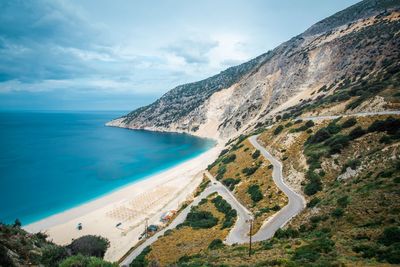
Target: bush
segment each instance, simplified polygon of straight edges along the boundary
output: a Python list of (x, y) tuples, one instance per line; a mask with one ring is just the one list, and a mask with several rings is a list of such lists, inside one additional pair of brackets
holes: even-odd
[(141, 267), (148, 266), (148, 260), (146, 258), (147, 254), (149, 254), (151, 250), (151, 248), (150, 246), (146, 246), (148, 247), (144, 248), (142, 252), (134, 259), (130, 265), (130, 267)]
[(293, 132), (299, 132), (307, 130), (315, 125), (313, 121), (310, 120), (308, 121), (303, 125), (293, 130)]
[(314, 172), (315, 171), (309, 170), (306, 175), (306, 177), (308, 180), (308, 182), (304, 188), (304, 192), (309, 196), (316, 194), (318, 191), (322, 190), (322, 184), (319, 175)]
[(222, 226), (222, 229), (231, 227), (234, 223), (236, 219), (237, 215), (237, 214), (236, 210), (232, 209), (231, 205), (225, 200), (220, 196), (216, 196), (212, 201), (219, 212), (221, 212), (225, 214), (225, 218), (224, 222)]
[(284, 128), (282, 125), (280, 125), (276, 128), (275, 129), (273, 133), (275, 135), (279, 135), (277, 134), (281, 133)]
[(357, 123), (357, 120), (355, 118), (351, 118), (343, 122), (343, 125), (342, 123), (341, 128), (349, 128), (353, 126)]
[(225, 165), (221, 165), (221, 167), (220, 165), (217, 171), (216, 179), (218, 180), (222, 179), (227, 170), (226, 171), (226, 167)]
[(344, 212), (342, 208), (337, 208), (335, 209), (331, 212), (331, 214), (332, 216), (338, 218), (342, 217), (344, 213)]
[(280, 229), (279, 229), (275, 232), (274, 237), (279, 239), (294, 238), (298, 237), (299, 235), (299, 234), (298, 230), (294, 229), (289, 227), (290, 228), (284, 229), (286, 230)]
[(260, 186), (256, 184), (254, 184), (249, 186), (247, 191), (250, 195), (250, 196), (254, 203), (255, 202), (259, 202), (263, 197), (263, 195), (260, 189)]
[(307, 143), (313, 144), (320, 143), (326, 140), (331, 137), (331, 135), (328, 130), (324, 129), (326, 128), (322, 128), (318, 130), (314, 135), (310, 136), (308, 140), (307, 139)]
[(389, 136), (385, 135), (381, 137), (379, 141), (381, 143), (385, 144), (389, 144), (393, 141), (392, 140)]
[(0, 266), (5, 266), (14, 267), (15, 265), (13, 261), (8, 253), (8, 249), (1, 244), (0, 245)]
[(252, 158), (254, 159), (257, 159), (260, 155), (260, 151), (258, 149), (252, 154)]
[(229, 155), (223, 158), (222, 161), (224, 164), (228, 164), (234, 161), (235, 161), (236, 157), (236, 154), (233, 154)]
[(247, 167), (242, 170), (242, 173), (246, 175), (247, 176), (249, 176), (253, 174), (258, 170), (259, 166), (258, 165), (251, 167)]
[(190, 212), (189, 212), (183, 225), (189, 226), (195, 229), (206, 228), (211, 228), (216, 225), (217, 225), (218, 221), (219, 220), (215, 217), (214, 217), (212, 213), (207, 211), (199, 211), (197, 208), (193, 207)]
[(310, 202), (307, 203), (307, 207), (310, 208), (315, 207), (320, 201), (321, 200), (317, 197), (316, 197), (312, 199), (311, 198)]
[(355, 128), (348, 134), (350, 135), (348, 135), (351, 140), (354, 140), (366, 134), (366, 131), (364, 130), (359, 126)]
[(385, 120), (377, 120), (372, 123), (368, 128), (368, 132), (386, 132), (391, 135), (397, 134), (396, 133), (400, 127), (400, 119), (396, 119), (392, 117), (389, 117)]
[(379, 242), (387, 246), (391, 245), (395, 243), (400, 242), (400, 228), (398, 227), (387, 227), (389, 228), (385, 228), (379, 239)]
[(65, 247), (57, 246), (51, 246), (43, 250), (43, 252), (41, 258), (41, 263), (45, 266), (51, 267), (56, 266), (58, 266), (62, 260), (63, 260), (69, 256), (67, 249)]
[(69, 246), (73, 255), (81, 254), (85, 256), (92, 256), (96, 257), (103, 258), (106, 251), (109, 246), (109, 242), (107, 239), (100, 236), (88, 235), (86, 235), (72, 241), (72, 242)]
[(348, 145), (349, 141), (349, 137), (342, 135), (339, 134), (334, 136), (325, 142), (325, 145), (330, 146), (329, 155), (340, 153), (342, 149), (346, 147)]
[(350, 202), (350, 198), (348, 196), (344, 196), (342, 197), (337, 200), (337, 204), (341, 207), (343, 208), (347, 207), (347, 206)]
[(321, 253), (328, 253), (332, 251), (334, 246), (334, 242), (330, 239), (326, 237), (322, 237), (311, 242), (310, 244), (302, 246), (296, 249), (292, 257), (292, 261), (293, 260), (304, 262), (314, 262), (318, 260), (321, 256)]
[(79, 255), (72, 256), (68, 258), (61, 262), (59, 266), (62, 267), (100, 267), (98, 266), (105, 267), (114, 267), (118, 266), (117, 264), (113, 264), (96, 257), (90, 257), (79, 254)]
[(341, 173), (344, 173), (347, 169), (349, 167), (354, 170), (355, 170), (361, 165), (361, 161), (357, 159), (352, 159), (354, 160), (349, 160), (342, 168)]
[(212, 250), (217, 249), (223, 247), (223, 243), (221, 239), (215, 239), (209, 244), (208, 248)]
[(227, 178), (222, 181), (222, 183), (226, 186), (232, 191), (233, 191), (236, 185), (237, 184), (242, 180), (239, 178), (236, 179), (232, 178)]

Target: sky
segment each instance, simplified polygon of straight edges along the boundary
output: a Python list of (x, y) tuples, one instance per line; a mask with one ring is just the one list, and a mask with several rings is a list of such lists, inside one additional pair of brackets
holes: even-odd
[(15, 0), (0, 0), (0, 110), (130, 110), (150, 103), (177, 85), (207, 78), (231, 66), (237, 65), (268, 51), (285, 41), (299, 34), (318, 21), (359, 1), (356, 0), (301, 0), (204, 0), (200, 1), (172, 0), (39, 0), (32, 1)]

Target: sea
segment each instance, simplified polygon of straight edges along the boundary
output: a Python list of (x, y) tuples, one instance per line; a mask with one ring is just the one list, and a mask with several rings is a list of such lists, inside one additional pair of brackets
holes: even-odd
[(108, 111), (72, 112), (61, 111), (55, 112), (0, 112), (0, 223), (13, 223), (17, 218), (25, 225), (39, 220), (100, 197), (117, 189), (165, 170), (197, 156), (214, 146), (214, 141), (183, 134), (154, 132), (141, 130), (132, 130), (105, 126), (105, 122), (125, 114), (125, 112)]

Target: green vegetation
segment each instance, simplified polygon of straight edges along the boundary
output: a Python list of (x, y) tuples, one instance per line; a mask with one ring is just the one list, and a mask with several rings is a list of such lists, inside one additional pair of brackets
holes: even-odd
[(235, 161), (236, 157), (236, 156), (235, 154), (231, 154), (227, 156), (222, 159), (222, 161), (224, 164), (228, 164)]
[(148, 247), (144, 248), (142, 252), (134, 259), (130, 265), (130, 267), (139, 267), (148, 266), (148, 262), (149, 263), (146, 257), (150, 252), (151, 251), (151, 247), (150, 246), (146, 246)]
[(258, 170), (259, 166), (260, 165), (258, 165), (251, 167), (247, 167), (242, 170), (242, 173), (246, 175), (246, 176), (250, 176), (256, 172)]
[(254, 159), (257, 159), (260, 155), (260, 151), (258, 149), (252, 154), (252, 158)]
[(275, 135), (279, 135), (277, 134), (281, 133), (284, 128), (282, 125), (278, 125), (280, 126), (276, 127), (273, 133)]
[(198, 209), (197, 207), (192, 207), (191, 211), (189, 213), (186, 218), (185, 222), (180, 225), (181, 226), (189, 226), (195, 229), (210, 228), (218, 224), (218, 220), (216, 217), (215, 218), (211, 212), (199, 210)]
[(224, 245), (221, 239), (215, 239), (210, 243), (211, 244), (207, 247), (212, 250), (220, 248), (224, 246)]
[(109, 246), (109, 242), (108, 240), (104, 238), (99, 236), (87, 235), (88, 236), (83, 236), (77, 239), (73, 240), (73, 242), (68, 246), (71, 250), (74, 255), (81, 254), (85, 256), (92, 256), (96, 257), (103, 258), (106, 251)]
[[(102, 237), (84, 236), (76, 240), (67, 246), (59, 246), (46, 240), (47, 236), (42, 233), (32, 234), (28, 233), (20, 227), (21, 223), (18, 221), (12, 225), (0, 224), (0, 266), (5, 266), (9, 267), (18, 266), (43, 266), (47, 267), (60, 266), (76, 266), (80, 267), (95, 266), (117, 266), (117, 265), (101, 260), (108, 246), (108, 240)], [(81, 255), (84, 253), (88, 256)]]
[(350, 118), (342, 123), (341, 126), (343, 128), (349, 128), (353, 126), (357, 123), (357, 120), (356, 119), (352, 117), (353, 118)]
[(256, 184), (254, 184), (249, 186), (247, 191), (250, 195), (253, 202), (259, 202), (263, 197), (263, 195), (260, 189), (260, 186)]
[(116, 267), (119, 265), (107, 262), (99, 258), (95, 257), (88, 256), (84, 256), (80, 254), (74, 256), (72, 256), (62, 261), (59, 266), (62, 267), (97, 267), (101, 266), (102, 267)]
[(232, 178), (227, 178), (223, 180), (222, 179), (222, 183), (226, 186), (232, 191), (233, 191), (235, 187), (239, 182), (240, 184), (241, 179), (239, 178), (236, 179)]
[(315, 125), (313, 121), (309, 120), (310, 121), (305, 121), (307, 122), (303, 125), (297, 128), (291, 129), (290, 132), (302, 132), (307, 130)]
[(236, 219), (237, 215), (237, 214), (236, 210), (232, 209), (231, 205), (225, 200), (220, 196), (216, 196), (212, 201), (219, 212), (224, 213), (225, 215), (225, 219), (222, 226), (222, 229), (226, 228), (230, 228), (234, 223)]

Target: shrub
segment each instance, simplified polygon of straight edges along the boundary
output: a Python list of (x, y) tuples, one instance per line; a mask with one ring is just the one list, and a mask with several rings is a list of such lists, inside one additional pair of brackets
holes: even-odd
[(321, 200), (317, 197), (314, 197), (314, 198), (310, 200), (311, 201), (307, 203), (307, 207), (310, 208), (315, 207), (320, 201)]
[(341, 128), (349, 128), (353, 126), (357, 123), (357, 120), (354, 118), (349, 118), (348, 120), (344, 121), (342, 125), (341, 124)]
[(389, 136), (385, 135), (381, 137), (379, 141), (381, 143), (385, 144), (389, 144), (393, 141), (392, 140)]
[(247, 176), (249, 176), (253, 174), (258, 170), (259, 166), (258, 165), (251, 167), (247, 167), (242, 170), (242, 174), (243, 173)]
[(236, 154), (233, 154), (229, 155), (223, 158), (222, 161), (224, 164), (228, 164), (234, 161), (235, 161), (236, 157)]
[(275, 129), (273, 133), (275, 135), (279, 135), (277, 134), (281, 133), (284, 128), (282, 125), (280, 125), (276, 128)]
[(366, 134), (366, 131), (364, 130), (359, 126), (355, 128), (348, 134), (350, 135), (348, 135), (351, 140), (354, 140)]
[(222, 179), (227, 170), (226, 171), (226, 167), (225, 165), (221, 165), (221, 167), (220, 165), (217, 171), (216, 179), (218, 180)]
[(69, 256), (68, 252), (65, 247), (57, 246), (51, 246), (43, 250), (43, 252), (41, 258), (41, 263), (45, 266), (52, 267), (54, 266), (58, 266), (62, 260), (63, 260)]
[(221, 212), (225, 214), (225, 218), (224, 222), (222, 226), (222, 229), (231, 227), (234, 223), (237, 216), (237, 214), (236, 210), (232, 209), (231, 205), (225, 200), (220, 196), (216, 196), (212, 201), (219, 212)]
[(260, 155), (260, 151), (258, 149), (252, 154), (252, 158), (254, 159), (257, 159)]
[(310, 136), (308, 140), (307, 139), (307, 143), (313, 144), (320, 143), (326, 140), (331, 137), (331, 135), (328, 130), (324, 129), (326, 128), (322, 128), (318, 130), (314, 135)]
[(385, 228), (379, 239), (379, 242), (387, 246), (391, 245), (395, 243), (400, 242), (400, 228), (398, 227), (387, 227), (389, 228)]
[(215, 239), (209, 244), (208, 248), (212, 250), (217, 249), (223, 247), (223, 243), (221, 239)]
[(195, 229), (204, 228), (210, 228), (218, 224), (218, 219), (214, 217), (212, 213), (207, 211), (199, 211), (197, 208), (193, 207), (190, 212), (189, 212), (183, 225), (189, 226)]
[[(99, 267), (97, 266), (106, 267), (114, 267), (118, 266), (117, 264), (113, 264), (96, 257), (84, 256), (80, 254), (78, 255), (72, 256), (68, 258), (61, 262), (59, 266), (62, 267)], [(130, 265), (133, 266), (139, 266), (137, 265)]]
[(254, 184), (249, 186), (247, 191), (250, 195), (250, 196), (254, 203), (255, 202), (259, 202), (263, 197), (263, 195), (260, 189), (260, 186), (256, 184)]
[(292, 257), (292, 260), (295, 260), (303, 262), (314, 262), (318, 260), (321, 256), (321, 253), (328, 253), (332, 251), (334, 246), (334, 242), (330, 239), (326, 237), (322, 237), (313, 241), (309, 244), (308, 245), (304, 245), (296, 249)]
[(337, 200), (337, 204), (341, 207), (343, 208), (347, 207), (347, 206), (350, 202), (350, 198), (348, 196), (344, 196), (342, 197)]
[(354, 160), (349, 160), (342, 168), (341, 173), (344, 173), (347, 169), (349, 167), (354, 170), (355, 170), (361, 165), (361, 161), (357, 159), (352, 159)]
[(232, 178), (227, 178), (222, 181), (222, 183), (226, 186), (232, 191), (233, 191), (237, 183), (238, 184), (241, 180), (240, 178), (236, 179)]
[(88, 235), (86, 235), (72, 241), (72, 242), (69, 246), (73, 255), (81, 254), (85, 256), (93, 256), (101, 258), (103, 258), (106, 251), (109, 246), (109, 242), (107, 239), (100, 236)]
[(329, 155), (340, 153), (342, 149), (346, 147), (348, 145), (349, 141), (349, 137), (342, 135), (339, 134), (334, 136), (325, 142), (325, 145), (330, 146)]
[(306, 177), (308, 180), (308, 182), (304, 188), (305, 195), (306, 194), (310, 196), (313, 195), (319, 191), (322, 190), (322, 184), (319, 175), (314, 172), (315, 171), (309, 170), (306, 175)]
[(400, 127), (400, 119), (392, 118), (394, 117), (389, 117), (385, 120), (377, 120), (372, 123), (368, 128), (368, 131), (371, 132), (386, 132), (391, 135), (394, 135)]
[(289, 227), (290, 228), (284, 229), (279, 229), (275, 232), (274, 237), (278, 238), (278, 239), (295, 238), (299, 236), (299, 234), (298, 230), (294, 229)]
[(332, 216), (338, 218), (342, 217), (344, 213), (344, 212), (342, 208), (337, 208), (335, 209), (331, 212), (331, 214)]
[(221, 157), (230, 151), (227, 149), (223, 149), (220, 153), (218, 157)]

